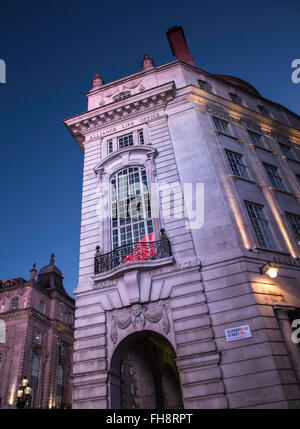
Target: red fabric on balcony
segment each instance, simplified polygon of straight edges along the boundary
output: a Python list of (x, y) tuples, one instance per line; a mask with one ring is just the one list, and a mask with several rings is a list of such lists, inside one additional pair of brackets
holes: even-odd
[(148, 259), (152, 260), (156, 259), (156, 255), (155, 248), (152, 244), (151, 242), (154, 241), (154, 234), (152, 233), (148, 235), (148, 238), (145, 236), (137, 242), (134, 246), (134, 251), (133, 253), (128, 255), (124, 258), (123, 263), (131, 261), (150, 260)]

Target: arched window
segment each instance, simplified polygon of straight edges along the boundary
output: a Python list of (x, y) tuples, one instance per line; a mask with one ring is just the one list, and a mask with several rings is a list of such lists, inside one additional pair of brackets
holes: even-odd
[(57, 374), (57, 380), (56, 399), (56, 408), (60, 408), (62, 407), (63, 389), (63, 367), (62, 365), (58, 365)]
[(123, 92), (122, 92), (118, 94), (114, 97), (113, 96), (114, 101), (119, 101), (126, 98), (130, 97), (131, 94), (130, 91), (125, 91)]
[(16, 310), (18, 309), (19, 301), (19, 297), (14, 297), (13, 299), (12, 297), (11, 304), (11, 310)]
[(31, 375), (30, 382), (32, 390), (31, 397), (31, 402), (33, 407), (37, 407), (39, 405), (37, 402), (37, 392), (38, 384), (39, 370), (39, 366), (40, 360), (38, 355), (33, 353), (32, 360)]
[(113, 249), (127, 244), (131, 244), (139, 242), (149, 242), (154, 240), (153, 227), (153, 223), (151, 217), (151, 209), (146, 172), (145, 168), (136, 166), (134, 167), (128, 167), (123, 169), (114, 175), (111, 179), (111, 221), (112, 243)]

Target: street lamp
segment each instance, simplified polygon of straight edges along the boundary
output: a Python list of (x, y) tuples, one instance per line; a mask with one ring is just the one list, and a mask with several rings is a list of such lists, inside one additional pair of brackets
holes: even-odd
[(17, 396), (18, 400), (17, 404), (17, 408), (25, 408), (30, 407), (31, 397), (31, 387), (29, 386), (29, 382), (26, 376), (24, 376), (17, 391)]

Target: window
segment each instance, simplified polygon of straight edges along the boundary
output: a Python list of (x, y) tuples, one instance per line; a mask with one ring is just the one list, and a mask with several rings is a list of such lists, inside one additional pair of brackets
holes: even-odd
[(45, 313), (45, 305), (44, 301), (41, 300), (39, 306), (39, 312), (43, 314)]
[(58, 362), (60, 363), (62, 362), (64, 357), (65, 351), (64, 345), (60, 344), (62, 345), (59, 345), (58, 350)]
[(257, 106), (261, 114), (265, 115), (269, 115), (269, 113), (268, 109), (261, 105), (259, 105)]
[(206, 81), (202, 80), (198, 80), (198, 82), (200, 89), (210, 92), (211, 92), (210, 86)]
[(112, 140), (109, 140), (107, 143), (107, 150), (108, 154), (113, 152), (113, 144)]
[(291, 147), (285, 144), (281, 143), (279, 145), (283, 154), (288, 157), (292, 156), (291, 155), (290, 151), (291, 149)]
[(241, 154), (225, 149), (226, 154), (230, 164), (233, 174), (237, 175), (237, 176), (249, 179), (248, 173), (246, 167), (243, 163), (242, 160), (243, 156)]
[(130, 382), (130, 394), (133, 395), (135, 394), (135, 386), (134, 382)]
[(263, 163), (265, 169), (268, 175), (270, 181), (273, 187), (283, 190), (285, 190), (285, 188), (282, 182), (282, 180), (280, 176), (278, 174), (278, 168), (272, 165), (265, 163)]
[(130, 97), (131, 93), (128, 91), (120, 93), (114, 97), (114, 101), (119, 101), (124, 99)]
[(299, 245), (300, 245), (300, 215), (293, 214), (289, 213), (286, 213), (286, 216), (289, 223), (291, 229)]
[(3, 356), (4, 355), (0, 354), (0, 371), (2, 366), (3, 360)]
[(296, 176), (299, 186), (300, 184), (300, 175), (298, 174), (296, 174)]
[(30, 385), (32, 389), (31, 394), (31, 402), (33, 407), (37, 407), (38, 406), (37, 401), (37, 390), (38, 386), (39, 368), (39, 362), (40, 364), (39, 356), (35, 353), (32, 357), (32, 363), (31, 372)]
[(242, 104), (241, 102), (241, 98), (236, 94), (232, 93), (228, 94), (230, 95), (232, 101), (240, 105)]
[(124, 136), (118, 138), (118, 146), (120, 150), (121, 148), (133, 145), (133, 135), (131, 134)]
[(251, 140), (254, 145), (258, 146), (262, 146), (261, 137), (261, 135), (252, 131), (249, 131), (248, 129), (248, 133)]
[(153, 241), (153, 226), (151, 216), (151, 211), (146, 173), (145, 169), (141, 167), (129, 167), (120, 171), (111, 178), (111, 214), (112, 236), (112, 243), (113, 249), (126, 244), (136, 243), (141, 240), (148, 241)]
[(264, 248), (268, 248), (272, 249), (275, 248), (272, 235), (269, 226), (268, 221), (266, 220), (262, 205), (250, 202), (245, 202), (246, 208), (256, 235), (259, 245)]
[(70, 325), (72, 325), (73, 322), (72, 315), (69, 311), (67, 314), (67, 323)]
[(62, 407), (63, 391), (63, 377), (64, 373), (62, 365), (58, 365), (57, 372), (57, 379), (56, 398), (56, 406), (57, 408), (61, 408)]
[(11, 304), (11, 310), (17, 310), (19, 305), (19, 299), (18, 297), (14, 297), (13, 299), (12, 297)]
[(143, 145), (144, 143), (144, 139), (143, 130), (138, 130), (138, 143)]
[(37, 344), (41, 344), (42, 336), (41, 332), (37, 330), (34, 330), (34, 343)]
[(215, 117), (213, 117), (214, 123), (216, 127), (217, 131), (222, 132), (220, 133), (230, 134), (229, 130), (228, 129), (228, 121), (223, 120)]

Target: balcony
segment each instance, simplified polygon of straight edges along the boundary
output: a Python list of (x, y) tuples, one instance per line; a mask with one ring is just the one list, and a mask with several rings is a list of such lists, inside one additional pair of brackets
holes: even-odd
[(132, 244), (128, 244), (121, 246), (106, 254), (101, 254), (100, 250), (100, 246), (96, 246), (96, 252), (94, 260), (94, 273), (95, 275), (107, 272), (119, 266), (126, 264), (146, 261), (151, 262), (170, 257), (172, 256), (170, 243), (163, 229), (161, 231), (161, 237), (159, 241), (145, 242), (139, 242)]

